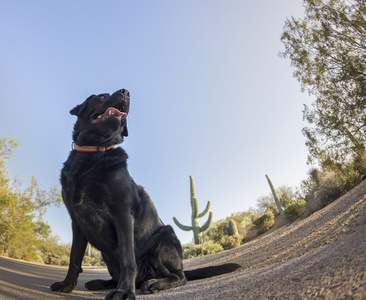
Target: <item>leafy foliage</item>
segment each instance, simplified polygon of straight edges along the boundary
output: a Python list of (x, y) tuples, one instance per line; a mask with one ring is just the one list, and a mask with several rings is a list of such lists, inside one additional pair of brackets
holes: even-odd
[(243, 235), (238, 235), (240, 234), (231, 236), (226, 235), (222, 237), (219, 243), (223, 248), (225, 250), (227, 250), (235, 248), (240, 246), (243, 239)]
[(324, 168), (321, 170), (315, 169), (311, 169), (309, 173), (309, 177), (302, 182), (301, 187), (303, 198), (307, 201), (316, 197), (320, 199), (323, 207), (332, 202), (349, 191), (362, 181), (365, 177), (365, 166), (366, 161), (363, 157), (348, 163), (341, 164), (332, 170), (328, 170)]
[(291, 221), (292, 222), (296, 220), (298, 218), (304, 216), (304, 215), (306, 211), (306, 201), (302, 199), (298, 199), (298, 200), (292, 203), (284, 210), (284, 214), (287, 220)]
[(259, 234), (261, 234), (267, 231), (274, 225), (275, 221), (275, 216), (272, 211), (268, 210), (265, 214), (258, 218), (254, 220), (254, 224), (256, 229), (257, 229)]
[(303, 113), (304, 118), (312, 125), (303, 129), (309, 151), (308, 161), (311, 163), (315, 161), (331, 167), (335, 164), (343, 162), (365, 152), (366, 126), (366, 40), (366, 2), (362, 0), (304, 0), (305, 17), (301, 19), (287, 19), (281, 39), (285, 46), (282, 56), (290, 59), (294, 70), (293, 76), (301, 83), (302, 89), (317, 97), (311, 107), (305, 106)]
[(306, 202), (307, 201), (312, 198), (313, 198), (320, 185), (320, 181), (321, 173), (317, 168), (311, 168), (308, 172), (309, 177), (308, 178), (303, 180), (300, 188), (302, 192), (304, 198)]
[(82, 264), (85, 266), (106, 266), (102, 258), (101, 252), (89, 244), (88, 245)]
[(60, 243), (58, 236), (50, 235), (45, 239), (43, 240), (39, 248), (41, 257), (44, 263), (49, 264), (57, 265), (61, 265), (65, 266), (69, 264), (69, 259), (71, 246), (68, 244)]
[(220, 244), (213, 241), (211, 240), (207, 240), (209, 241), (206, 241), (201, 244), (189, 244), (183, 245), (183, 258), (185, 259), (212, 254), (218, 252), (220, 252), (224, 250), (222, 246)]
[(12, 139), (4, 138), (0, 140), (0, 254), (15, 258), (27, 260), (39, 260), (37, 252), (41, 242), (50, 234), (50, 228), (42, 219), (47, 207), (52, 204), (60, 205), (61, 199), (60, 195), (56, 187), (50, 189), (50, 191), (46, 191), (39, 189), (36, 179), (33, 177), (31, 181), (31, 186), (24, 190), (20, 190), (20, 184), (15, 182), (11, 185), (8, 173), (5, 167), (6, 161), (10, 158), (12, 151), (18, 144)]
[[(43, 240), (39, 248), (40, 256), (42, 260), (46, 264), (58, 265), (67, 266), (69, 263), (71, 248), (71, 244), (61, 243), (59, 237), (54, 235), (50, 235), (45, 239)], [(83, 259), (82, 266), (106, 266), (102, 258), (101, 252), (96, 249), (89, 244), (88, 245)]]

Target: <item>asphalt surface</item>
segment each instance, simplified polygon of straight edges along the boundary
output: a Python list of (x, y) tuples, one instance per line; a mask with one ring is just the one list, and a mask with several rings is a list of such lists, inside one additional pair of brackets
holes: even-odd
[(104, 298), (108, 291), (104, 291), (92, 292), (85, 289), (84, 286), (85, 282), (94, 279), (109, 279), (107, 269), (84, 267), (84, 272), (80, 274), (78, 284), (74, 291), (69, 294), (55, 293), (50, 290), (50, 285), (57, 281), (62, 281), (66, 274), (67, 268), (63, 267), (44, 265), (17, 260), (13, 260), (8, 258), (0, 257), (0, 299), (5, 300), (12, 299), (17, 300), (21, 299), (32, 300), (59, 299), (73, 299), (77, 300), (84, 299), (92, 299), (99, 300)]

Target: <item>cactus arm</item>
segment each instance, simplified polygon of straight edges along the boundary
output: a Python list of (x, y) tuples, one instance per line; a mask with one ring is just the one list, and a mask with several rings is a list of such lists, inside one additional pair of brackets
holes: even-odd
[(198, 213), (198, 218), (200, 218), (204, 216), (208, 211), (210, 207), (210, 200), (209, 202), (208, 200), (207, 205), (204, 211), (199, 214)]
[(193, 229), (192, 226), (187, 226), (183, 225), (174, 217), (173, 216), (173, 220), (178, 227), (182, 230), (187, 231), (189, 231)]
[(213, 216), (213, 214), (211, 211), (209, 214), (209, 217), (205, 224), (200, 228), (200, 232), (202, 232), (208, 229), (208, 228), (211, 224)]

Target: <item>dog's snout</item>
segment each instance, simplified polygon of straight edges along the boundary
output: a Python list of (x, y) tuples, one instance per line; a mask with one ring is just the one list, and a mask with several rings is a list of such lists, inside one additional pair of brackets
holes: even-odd
[(129, 91), (125, 89), (122, 89), (116, 92), (120, 93), (125, 97), (130, 97)]

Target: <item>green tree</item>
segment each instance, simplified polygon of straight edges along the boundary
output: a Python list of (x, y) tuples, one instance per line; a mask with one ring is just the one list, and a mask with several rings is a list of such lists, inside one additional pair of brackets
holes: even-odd
[(0, 141), (0, 254), (15, 258), (30, 260), (37, 259), (37, 254), (38, 248), (43, 240), (50, 232), (50, 228), (42, 219), (47, 207), (52, 204), (59, 205), (61, 201), (61, 197), (56, 187), (52, 188), (48, 192), (40, 189), (35, 178), (32, 178), (30, 187), (24, 190), (20, 190), (20, 184), (11, 183), (8, 172), (5, 167), (6, 163), (10, 158), (12, 151), (18, 144), (12, 139), (2, 138)]
[(364, 155), (366, 134), (366, 42), (366, 0), (304, 0), (305, 14), (304, 18), (300, 19), (291, 18), (286, 20), (281, 39), (285, 46), (285, 51), (281, 53), (282, 56), (291, 60), (291, 64), (294, 68), (294, 76), (301, 83), (302, 89), (315, 96), (315, 101), (309, 106), (305, 105), (303, 116), (311, 126), (303, 129), (309, 151), (308, 162), (318, 162), (323, 166), (333, 168), (347, 160)]

